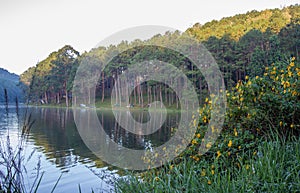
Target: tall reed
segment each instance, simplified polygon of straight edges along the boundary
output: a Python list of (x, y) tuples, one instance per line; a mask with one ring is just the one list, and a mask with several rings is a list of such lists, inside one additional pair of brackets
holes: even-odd
[[(43, 174), (41, 174), (40, 170), (41, 162), (39, 158), (37, 162), (35, 178), (31, 186), (26, 185), (24, 175), (27, 175), (26, 164), (32, 157), (34, 153), (33, 150), (27, 159), (25, 159), (25, 146), (30, 130), (33, 126), (34, 122), (30, 113), (28, 113), (28, 108), (26, 108), (24, 119), (21, 128), (21, 135), (18, 136), (18, 141), (16, 146), (14, 147), (11, 141), (9, 129), (9, 125), (7, 125), (7, 134), (6, 139), (3, 139), (0, 144), (0, 192), (36, 192), (38, 188), (42, 178)], [(5, 118), (8, 122), (10, 118), (9, 113), (9, 107), (8, 94), (6, 89), (4, 89), (5, 107)], [(15, 102), (17, 119), (19, 119), (19, 104), (17, 96)]]

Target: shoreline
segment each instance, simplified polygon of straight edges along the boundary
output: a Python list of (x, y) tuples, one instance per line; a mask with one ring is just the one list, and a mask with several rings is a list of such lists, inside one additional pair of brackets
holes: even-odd
[[(148, 108), (130, 107), (111, 107), (113, 108), (105, 107), (85, 107), (75, 106), (77, 107), (69, 106), (69, 107), (62, 105), (34, 105), (30, 104), (32, 105), (27, 105), (28, 107), (39, 108), (52, 108), (71, 109), (84, 109), (89, 110), (94, 109), (97, 111), (110, 111), (114, 110), (129, 111), (137, 112), (150, 111), (154, 110), (157, 111), (163, 112), (164, 110), (164, 108), (159, 108), (153, 109), (155, 108)], [(165, 108), (165, 111), (168, 113), (178, 113), (186, 110), (170, 108)]]

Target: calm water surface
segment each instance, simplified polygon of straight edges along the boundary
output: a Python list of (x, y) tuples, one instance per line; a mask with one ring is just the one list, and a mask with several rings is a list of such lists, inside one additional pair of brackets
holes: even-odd
[[(33, 156), (26, 165), (27, 173), (25, 176), (28, 184), (33, 182), (37, 164), (39, 159), (41, 160), (41, 172), (45, 172), (38, 192), (49, 192), (53, 187), (58, 178), (62, 176), (54, 192), (78, 192), (78, 185), (80, 184), (82, 192), (91, 192), (92, 188), (96, 192), (113, 192), (113, 183), (115, 179), (123, 175), (125, 171), (107, 164), (97, 157), (88, 149), (78, 133), (74, 120), (72, 109), (31, 107), (27, 110), (31, 113), (32, 118), (35, 122), (31, 130), (25, 150), (27, 157), (34, 150)], [(171, 128), (177, 127), (180, 117), (180, 113), (167, 113), (166, 120), (161, 128), (153, 134), (144, 136), (137, 136), (123, 129), (116, 123), (114, 115), (111, 111), (97, 111), (98, 118), (103, 126), (108, 137), (124, 147), (136, 149), (144, 149), (150, 145), (155, 146), (159, 145), (167, 141), (171, 135)], [(18, 115), (14, 106), (10, 106), (7, 113), (4, 106), (0, 106), (0, 133), (2, 145), (7, 139), (6, 137), (9, 131), (10, 138), (12, 145), (16, 146), (21, 126), (24, 120), (25, 107), (20, 107)], [(147, 111), (130, 112), (126, 112), (133, 116), (136, 121), (143, 123), (149, 121), (149, 115)], [(88, 112), (88, 109), (83, 110)]]

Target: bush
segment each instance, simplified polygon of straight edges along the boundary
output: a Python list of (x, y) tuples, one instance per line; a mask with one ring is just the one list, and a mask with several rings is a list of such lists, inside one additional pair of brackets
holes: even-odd
[[(283, 140), (292, 136), (299, 137), (300, 131), (300, 85), (299, 81), (300, 73), (300, 66), (293, 57), (288, 64), (277, 63), (265, 68), (265, 72), (263, 77), (255, 77), (250, 79), (246, 76), (244, 81), (239, 81), (232, 90), (226, 92), (227, 98), (227, 110), (223, 127), (222, 134), (211, 148), (205, 155), (206, 157), (212, 155), (219, 157), (224, 154), (229, 158), (237, 158), (239, 153), (249, 151), (255, 154), (258, 138), (268, 138), (274, 134)], [(182, 154), (188, 156), (194, 159), (195, 161), (199, 161), (200, 157), (198, 153), (200, 144), (201, 144), (209, 123), (211, 110), (211, 101), (206, 98), (206, 103), (199, 111), (199, 119), (198, 130), (196, 135), (187, 151)], [(206, 146), (210, 147), (209, 142), (206, 142)]]

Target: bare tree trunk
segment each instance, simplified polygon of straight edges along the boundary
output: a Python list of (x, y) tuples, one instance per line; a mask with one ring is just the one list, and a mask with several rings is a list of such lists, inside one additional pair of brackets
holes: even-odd
[(137, 95), (136, 91), (137, 93), (136, 88), (136, 79), (134, 82), (134, 104), (137, 104), (137, 99), (136, 96)]
[(90, 106), (91, 102), (91, 88), (88, 88), (88, 103)]
[(69, 103), (68, 92), (66, 88), (65, 90), (65, 96), (66, 94), (65, 98), (66, 102), (66, 106), (69, 107)]
[(152, 90), (150, 85), (149, 90), (150, 99), (149, 103), (152, 103), (153, 99), (152, 101), (153, 98), (152, 97)]
[(163, 105), (162, 107), (163, 103), (162, 92), (161, 83), (159, 86), (159, 91), (161, 104), (160, 106), (162, 109)]
[(140, 88), (141, 102), (141, 106), (144, 107), (144, 103), (143, 92), (143, 88), (141, 84), (140, 87), (138, 88)]
[(119, 98), (119, 102), (121, 108), (122, 105), (122, 86), (119, 78), (117, 80), (118, 84)]
[(44, 94), (45, 98), (45, 103), (48, 104), (48, 99), (47, 92), (46, 90)]
[(167, 88), (164, 89), (165, 93), (165, 103), (167, 104), (168, 101)]
[(74, 97), (73, 102), (74, 100), (74, 104), (72, 105), (76, 106), (77, 104), (77, 97), (76, 96), (72, 96)]
[(141, 104), (141, 98), (140, 87), (139, 80), (137, 80), (137, 88), (138, 102), (140, 106)]
[[(154, 91), (153, 89), (153, 93), (154, 101), (156, 101), (157, 101), (156, 94), (155, 87), (153, 87)], [(156, 102), (155, 103), (155, 110), (157, 106), (156, 107)]]
[(150, 96), (149, 85), (147, 83), (147, 103), (150, 104)]
[(115, 104), (118, 104), (118, 91), (117, 82), (115, 78), (114, 80), (115, 94)]
[(101, 98), (102, 104), (104, 102), (105, 90), (105, 83), (104, 76), (104, 72), (102, 72), (102, 100)]

